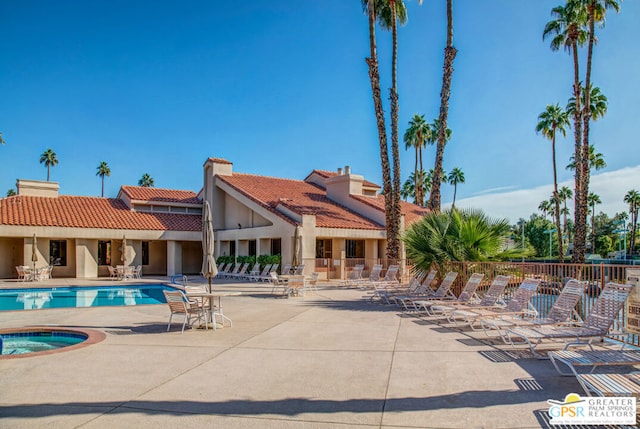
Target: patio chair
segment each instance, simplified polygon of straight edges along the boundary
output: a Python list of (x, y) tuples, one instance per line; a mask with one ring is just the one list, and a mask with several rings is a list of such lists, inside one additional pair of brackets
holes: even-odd
[(537, 353), (536, 348), (544, 341), (559, 341), (565, 344), (564, 351), (573, 345), (586, 345), (592, 348), (593, 339), (603, 339), (609, 332), (629, 295), (634, 288), (634, 284), (620, 284), (609, 281), (605, 286), (583, 323), (579, 326), (559, 326), (517, 327), (506, 331), (509, 340), (512, 344), (515, 337), (526, 343), (535, 357), (540, 358), (546, 357)]
[(503, 315), (496, 318), (484, 319), (480, 319), (480, 324), (487, 335), (489, 330), (496, 330), (505, 343), (509, 343), (508, 337), (504, 334), (504, 329), (518, 326), (520, 327), (559, 324), (567, 322), (573, 317), (574, 321), (583, 322), (580, 316), (575, 310), (577, 303), (581, 300), (588, 285), (587, 281), (581, 282), (572, 278), (564, 287), (546, 316), (541, 318), (537, 317), (533, 318), (524, 318), (519, 315)]
[(271, 277), (270, 282), (272, 285), (272, 289), (271, 294), (275, 294), (276, 290), (282, 287), (282, 288), (286, 287), (287, 281), (288, 280), (281, 279), (275, 271), (271, 271), (270, 274)]
[(133, 277), (137, 279), (141, 279), (142, 265), (138, 265), (134, 268), (133, 273)]
[(282, 294), (287, 296), (287, 298), (291, 296), (300, 296), (304, 297), (306, 289), (306, 280), (304, 275), (291, 275), (286, 284), (285, 290)]
[(302, 265), (298, 265), (295, 269), (293, 275), (299, 276), (297, 275), (303, 275), (303, 273), (305, 266), (303, 263)]
[(16, 266), (15, 268), (17, 272), (18, 276), (18, 280), (20, 280), (23, 282), (29, 280), (29, 276), (30, 272), (29, 271), (29, 267), (25, 266)]
[[(469, 278), (465, 286), (456, 300), (452, 302), (459, 304), (472, 302), (474, 300), (479, 301), (476, 292), (484, 277), (484, 273), (474, 273)], [(446, 300), (418, 300), (413, 302), (416, 311), (425, 313), (428, 315), (436, 315), (436, 313), (431, 313), (431, 309), (433, 306), (444, 305), (448, 304)]]
[(364, 269), (364, 264), (356, 264), (353, 268), (348, 274), (346, 279), (345, 279), (340, 282), (340, 286), (350, 286), (359, 284), (362, 280), (362, 273)]
[(113, 281), (118, 279), (118, 274), (116, 268), (111, 266), (107, 266), (107, 267), (109, 274), (109, 279)]
[(456, 325), (459, 319), (461, 319), (470, 326), (472, 330), (477, 330), (475, 324), (484, 318), (497, 317), (503, 315), (517, 315), (534, 317), (538, 314), (536, 309), (530, 304), (530, 300), (536, 292), (541, 282), (541, 279), (526, 278), (522, 282), (509, 302), (506, 306), (484, 308), (462, 309), (452, 311), (449, 315), (448, 320)]
[(306, 291), (317, 293), (318, 291), (317, 286), (317, 282), (319, 277), (319, 273), (317, 272), (313, 272), (311, 276), (307, 279), (305, 279), (304, 288), (306, 293)]
[(51, 273), (53, 268), (52, 266), (48, 266), (42, 268), (36, 272), (35, 276), (34, 276), (36, 281), (44, 281), (50, 279), (51, 279)]
[(170, 329), (174, 314), (181, 315), (185, 318), (181, 330), (181, 334), (183, 334), (184, 330), (187, 325), (192, 326), (194, 321), (202, 321), (206, 320), (204, 315), (203, 308), (196, 302), (188, 300), (185, 294), (181, 291), (163, 291), (168, 305), (171, 312), (167, 329), (167, 333)]
[(477, 303), (468, 302), (466, 303), (455, 301), (448, 301), (440, 302), (436, 301), (430, 308), (431, 315), (437, 317), (448, 317), (451, 312), (462, 309), (485, 308), (490, 308), (499, 305), (507, 305), (502, 302), (500, 302), (502, 295), (508, 284), (511, 276), (499, 275), (494, 278), (494, 279), (488, 289), (484, 294), (481, 300)]
[(403, 306), (406, 311), (417, 311), (418, 309), (415, 302), (419, 301), (438, 300), (440, 301), (445, 300), (454, 300), (456, 299), (455, 295), (451, 292), (451, 288), (454, 282), (457, 277), (458, 273), (451, 271), (445, 276), (440, 285), (435, 292), (429, 292), (425, 295), (411, 295), (396, 297), (395, 301)]

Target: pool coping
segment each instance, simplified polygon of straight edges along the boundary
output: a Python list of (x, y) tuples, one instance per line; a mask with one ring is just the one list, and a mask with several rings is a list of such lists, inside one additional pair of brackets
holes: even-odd
[(106, 335), (104, 332), (94, 329), (51, 326), (37, 326), (6, 328), (0, 328), (0, 334), (22, 332), (52, 332), (79, 333), (87, 336), (86, 340), (76, 344), (68, 346), (50, 350), (22, 354), (4, 355), (0, 355), (0, 360), (4, 360), (26, 358), (49, 355), (59, 353), (75, 350), (96, 344), (106, 339)]

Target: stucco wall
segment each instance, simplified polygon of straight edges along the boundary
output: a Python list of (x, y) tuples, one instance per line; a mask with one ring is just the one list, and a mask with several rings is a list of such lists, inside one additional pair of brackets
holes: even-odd
[(167, 271), (167, 253), (166, 242), (158, 241), (149, 241), (149, 265), (143, 266), (142, 275), (166, 275)]
[(15, 267), (23, 264), (23, 239), (14, 239), (0, 238), (0, 278), (14, 278), (18, 276)]
[(200, 242), (182, 242), (182, 274), (199, 274), (202, 266), (202, 246)]

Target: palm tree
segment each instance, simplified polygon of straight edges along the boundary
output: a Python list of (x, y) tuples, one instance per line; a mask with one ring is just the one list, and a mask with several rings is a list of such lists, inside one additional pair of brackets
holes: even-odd
[(58, 161), (56, 153), (52, 149), (48, 148), (41, 156), (39, 162), (47, 167), (47, 181), (51, 180), (50, 179), (50, 168), (57, 165), (59, 161)]
[(595, 24), (597, 23), (603, 26), (607, 9), (614, 9), (617, 13), (619, 10), (619, 3), (615, 0), (580, 0), (579, 3), (585, 4), (586, 8), (588, 27), (588, 38), (587, 59), (585, 75), (585, 89), (584, 93), (585, 99), (583, 105), (582, 119), (583, 121), (582, 156), (583, 164), (577, 163), (581, 168), (581, 193), (579, 196), (579, 205), (585, 209), (581, 213), (586, 224), (586, 209), (588, 202), (588, 198), (590, 175), (590, 167), (587, 161), (583, 161), (589, 159), (589, 150), (590, 142), (589, 138), (590, 126), (590, 120), (593, 119), (591, 96), (591, 75), (594, 43), (596, 38), (595, 33)]
[[(401, 189), (401, 196), (406, 200), (410, 197), (414, 199), (414, 203), (417, 204), (415, 195), (416, 177), (415, 173), (411, 173), (408, 179), (404, 183)], [(430, 188), (431, 184), (431, 171), (428, 175), (423, 171), (418, 172), (418, 176), (422, 182), (422, 194), (425, 195), (427, 194)]]
[(138, 182), (138, 186), (145, 187), (153, 187), (154, 185), (154, 180), (148, 173), (144, 173), (140, 180)]
[(629, 203), (629, 212), (631, 216), (631, 224), (632, 228), (631, 233), (630, 249), (629, 254), (633, 256), (635, 249), (636, 234), (637, 230), (638, 214), (640, 207), (640, 192), (635, 190), (631, 190), (627, 192), (624, 198), (624, 202)]
[(110, 177), (111, 171), (109, 167), (105, 161), (101, 161), (98, 167), (97, 166), (97, 171), (96, 175), (101, 177), (102, 183), (102, 187), (101, 196), (104, 197), (104, 178), (105, 176)]
[[(607, 113), (608, 103), (608, 99), (601, 91), (599, 87), (592, 87), (589, 93), (589, 102), (590, 106), (589, 108), (591, 120), (596, 121), (602, 118)], [(566, 108), (566, 110), (570, 115), (574, 115), (576, 107), (575, 97), (573, 95), (568, 101)], [(587, 91), (583, 88), (581, 88), (581, 94), (580, 105), (584, 106), (586, 102), (586, 97)]]
[(591, 249), (592, 253), (596, 253), (595, 248), (596, 237), (595, 230), (595, 204), (601, 204), (602, 202), (600, 198), (596, 193), (590, 192), (588, 198), (588, 202), (591, 209), (591, 231), (592, 245)]
[(424, 192), (422, 192), (422, 188), (423, 178), (421, 172), (423, 171), (422, 154), (422, 149), (426, 143), (432, 141), (432, 130), (430, 125), (425, 120), (423, 115), (415, 114), (409, 122), (409, 126), (404, 135), (405, 148), (409, 150), (412, 146), (415, 150), (414, 178), (416, 178), (416, 185), (415, 203), (420, 206), (424, 206)]
[(552, 202), (549, 200), (544, 200), (539, 204), (538, 208), (542, 213), (545, 219), (546, 219), (547, 215), (551, 212), (552, 208)]
[[(552, 145), (552, 159), (554, 183), (553, 199), (555, 206), (556, 227), (559, 235), (563, 235), (560, 223), (560, 198), (558, 194), (556, 156), (556, 135), (558, 131), (564, 136), (566, 136), (566, 128), (570, 126), (568, 115), (558, 104), (554, 105), (547, 105), (545, 111), (538, 116), (538, 123), (536, 127), (536, 132), (540, 133), (551, 141)], [(563, 240), (558, 239), (558, 248), (560, 260), (562, 263), (564, 258), (563, 245)]]
[(455, 203), (457, 191), (457, 183), (465, 183), (465, 177), (463, 172), (459, 167), (454, 167), (449, 173), (447, 178), (448, 182), (454, 186), (454, 193), (452, 205), (452, 209), (455, 208)]
[(444, 58), (443, 75), (439, 116), (439, 126), (437, 132), (437, 140), (436, 155), (434, 167), (434, 178), (431, 190), (429, 204), (429, 208), (435, 211), (439, 211), (441, 206), (441, 182), (440, 178), (442, 169), (444, 150), (447, 140), (446, 135), (450, 95), (451, 91), (451, 83), (453, 71), (453, 63), (457, 53), (457, 49), (453, 45), (453, 21), (452, 6), (453, 0), (447, 0), (446, 4), (447, 14), (447, 37), (446, 46), (444, 52)]
[(448, 261), (477, 261), (500, 260), (524, 255), (521, 249), (503, 250), (503, 243), (510, 234), (511, 228), (507, 219), (492, 219), (485, 215), (482, 211), (474, 209), (464, 209), (439, 212), (430, 212), (408, 229), (403, 238), (406, 245), (408, 259), (417, 267), (423, 269), (430, 269), (433, 263), (441, 267)]
[(551, 51), (558, 51), (561, 47), (572, 54), (574, 74), (573, 91), (576, 107), (574, 111), (574, 154), (577, 167), (575, 173), (575, 201), (574, 214), (575, 218), (574, 239), (574, 251), (572, 257), (572, 262), (584, 262), (584, 258), (586, 234), (586, 208), (582, 205), (582, 165), (581, 160), (582, 138), (582, 126), (580, 101), (581, 87), (579, 75), (578, 47), (584, 45), (587, 40), (586, 24), (587, 20), (587, 13), (583, 4), (579, 1), (570, 1), (564, 6), (558, 6), (552, 9), (553, 19), (546, 24), (543, 33), (543, 40), (551, 37)]
[(6, 196), (8, 197), (12, 196), (16, 196), (17, 195), (16, 191), (12, 188), (11, 188), (7, 191)]
[[(589, 164), (590, 170), (594, 169), (597, 170), (601, 170), (607, 166), (606, 162), (602, 153), (596, 153), (594, 145), (590, 145), (589, 154)], [(570, 158), (570, 163), (566, 167), (566, 169), (571, 170), (575, 170), (576, 166), (575, 161), (575, 157), (572, 155)]]
[(5, 143), (4, 139), (3, 141), (2, 133), (0, 131), (0, 144), (4, 145)]
[(396, 259), (399, 254), (399, 242), (397, 238), (399, 234), (399, 220), (395, 216), (393, 191), (388, 152), (387, 137), (381, 94), (375, 31), (375, 25), (377, 18), (376, 11), (381, 8), (383, 2), (372, 0), (362, 0), (363, 7), (368, 16), (369, 39), (370, 55), (366, 60), (368, 67), (378, 131), (383, 185), (383, 191), (385, 203), (385, 218), (387, 241), (387, 257), (390, 259)]
[(563, 229), (563, 234), (568, 234), (567, 225), (567, 216), (569, 213), (567, 206), (567, 200), (573, 198), (573, 191), (569, 188), (567, 186), (563, 186), (558, 192), (558, 196), (563, 202), (563, 209), (562, 211), (564, 216), (563, 223), (564, 224)]

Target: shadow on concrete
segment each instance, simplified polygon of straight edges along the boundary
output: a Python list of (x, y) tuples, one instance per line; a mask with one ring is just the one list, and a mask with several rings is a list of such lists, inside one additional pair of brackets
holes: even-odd
[(398, 313), (398, 308), (394, 306), (372, 304), (368, 302), (348, 300), (315, 299), (312, 297), (308, 297), (304, 299), (306, 300), (299, 302), (305, 306), (318, 307), (339, 310), (367, 312), (393, 312)]
[(38, 418), (61, 415), (76, 415), (101, 413), (130, 413), (134, 412), (152, 415), (162, 414), (171, 415), (197, 414), (232, 415), (270, 415), (293, 416), (305, 413), (328, 414), (345, 412), (358, 413), (402, 412), (466, 408), (483, 408), (492, 406), (547, 401), (548, 395), (536, 389), (527, 390), (471, 391), (455, 394), (419, 397), (393, 398), (385, 400), (367, 398), (342, 400), (324, 400), (301, 398), (289, 398), (267, 401), (236, 400), (220, 402), (192, 401), (185, 400), (169, 401), (148, 401), (140, 400), (124, 402), (100, 402), (38, 403), (0, 406), (0, 416), (18, 418)]

